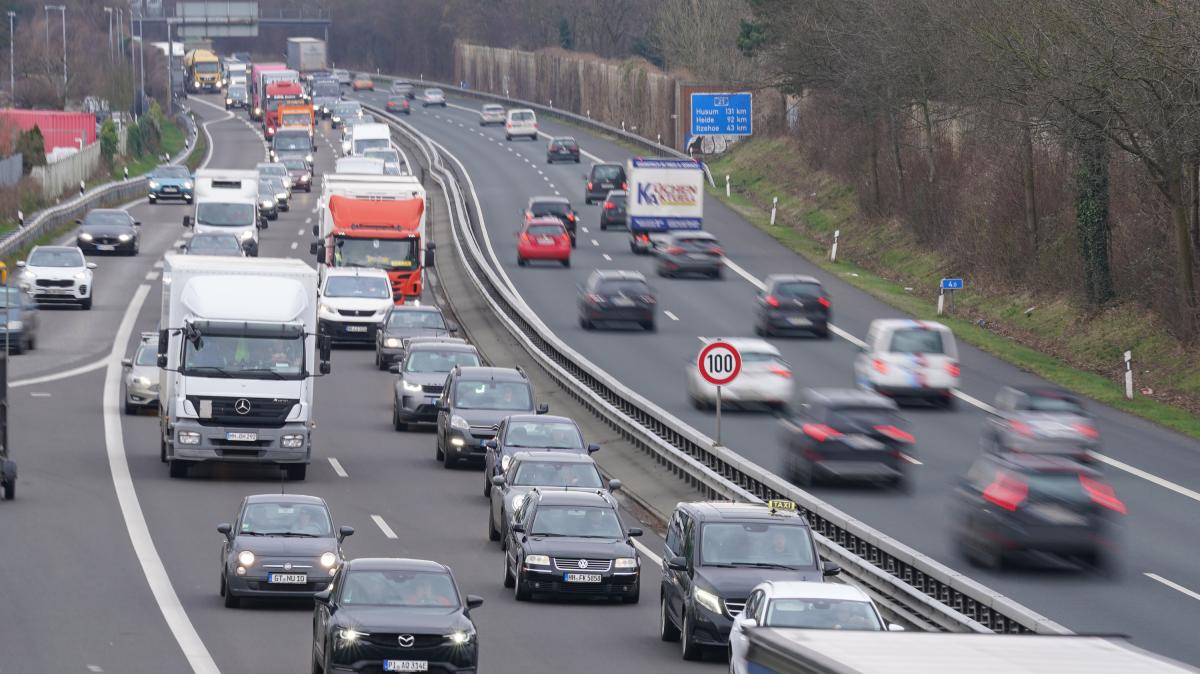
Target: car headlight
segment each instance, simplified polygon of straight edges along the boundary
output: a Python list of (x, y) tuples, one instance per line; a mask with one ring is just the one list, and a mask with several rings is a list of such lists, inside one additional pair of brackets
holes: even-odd
[(132, 236), (128, 234), (120, 234), (117, 239), (121, 242), (127, 242), (131, 240)]
[(254, 231), (248, 230), (240, 233), (239, 237), (243, 241), (248, 241), (254, 237)]
[(512, 508), (514, 511), (520, 508), (526, 498), (526, 494), (518, 494), (513, 499)]
[(285, 200), (288, 198), (288, 194), (285, 192), (281, 192), (283, 193), (278, 193), (275, 195), (277, 200)]
[(335, 309), (329, 305), (323, 302), (318, 304), (319, 313), (333, 316), (337, 313)]
[(511, 456), (506, 455), (501, 457), (501, 471), (506, 472), (508, 467), (511, 462)]
[(74, 278), (77, 280), (86, 280), (87, 276), (86, 272), (82, 272), (75, 273)]
[(321, 555), (320, 560), (321, 565), (327, 568), (334, 566), (337, 562), (337, 555), (333, 552), (326, 552)]
[(20, 320), (11, 320), (7, 322), (7, 330), (19, 330), (23, 329), (23, 322)]
[(150, 189), (157, 189), (161, 186), (160, 185), (157, 181), (151, 180), (148, 184)]
[(364, 637), (370, 636), (369, 633), (362, 632), (357, 630), (347, 628), (339, 630), (337, 634), (340, 641), (344, 644), (351, 644), (355, 643), (360, 639)]
[(93, 240), (93, 236), (89, 233), (85, 232), (81, 232), (78, 237), (81, 241), (89, 241)]
[(406, 391), (418, 393), (423, 390), (421, 385), (409, 383), (408, 381), (403, 381), (402, 384), (404, 390)]
[(637, 558), (619, 558), (615, 560), (614, 568), (619, 569), (633, 569), (637, 568)]
[(454, 645), (460, 645), (465, 644), (474, 638), (475, 634), (474, 632), (462, 631), (460, 630), (447, 635), (447, 639)]
[(257, 115), (261, 115), (262, 113), (262, 109), (259, 107), (255, 107), (255, 114)]
[(303, 174), (299, 177), (300, 182), (304, 182), (306, 183), (310, 181), (311, 177), (311, 176), (307, 174)]
[(227, 98), (226, 101), (226, 105), (231, 105), (233, 101), (232, 100), (231, 98)]
[(31, 281), (36, 279), (36, 274), (30, 270), (26, 270), (21, 273), (21, 280)]
[(336, 115), (332, 115), (331, 120), (335, 123), (340, 123), (341, 119), (340, 116)]
[(184, 189), (192, 189), (194, 184), (190, 181), (185, 181), (183, 184)]
[(457, 429), (465, 431), (469, 430), (469, 423), (462, 417), (458, 415), (453, 415), (450, 422), (451, 427)]
[(697, 603), (715, 613), (722, 613), (719, 597), (715, 594), (695, 586), (693, 592), (693, 597)]
[(548, 556), (544, 555), (528, 555), (525, 559), (525, 566), (550, 566), (550, 560)]
[(244, 550), (239, 553), (237, 558), (239, 563), (243, 566), (252, 566), (255, 560), (255, 556), (253, 552), (248, 550)]
[(308, 164), (313, 162), (313, 155), (310, 153), (305, 156), (305, 160)]
[(267, 131), (268, 135), (273, 134), (275, 131), (274, 127), (267, 126)]
[(151, 383), (150, 379), (146, 377), (137, 376), (132, 378), (132, 382), (136, 385), (141, 386), (147, 386)]
[(272, 208), (275, 204), (275, 202), (269, 199), (264, 199), (260, 201), (260, 207), (266, 209)]
[(384, 339), (384, 346), (388, 348), (399, 348), (401, 345), (401, 339), (397, 338), (393, 338), (389, 337)]

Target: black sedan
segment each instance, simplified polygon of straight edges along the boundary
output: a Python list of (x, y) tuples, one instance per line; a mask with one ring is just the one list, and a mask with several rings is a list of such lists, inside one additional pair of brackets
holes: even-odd
[(617, 270), (595, 270), (580, 289), (578, 305), (580, 326), (587, 331), (593, 329), (597, 322), (610, 321), (635, 322), (645, 330), (654, 331), (656, 327), (655, 317), (656, 299), (652, 290), (641, 273), (635, 271)]
[(306, 598), (328, 589), (344, 559), (341, 544), (345, 537), (353, 534), (353, 528), (345, 526), (335, 531), (329, 510), (324, 500), (313, 496), (273, 494), (251, 495), (243, 500), (236, 519), (232, 524), (220, 524), (216, 529), (226, 537), (222, 547), (222, 567), (220, 592), (226, 607), (237, 608), (242, 598)]
[(438, 337), (457, 333), (458, 326), (446, 321), (440, 309), (434, 306), (396, 305), (389, 310), (376, 334), (376, 345), (375, 362), (378, 369), (388, 369), (391, 364), (403, 357), (402, 343), (405, 338), (423, 336)]
[(513, 455), (518, 452), (553, 451), (589, 454), (601, 449), (597, 444), (584, 444), (581, 432), (576, 423), (569, 417), (541, 415), (512, 415), (505, 418), (498, 426), (496, 437), (483, 443), (486, 450), (483, 493), (485, 497), (490, 496), (493, 476), (501, 475), (507, 470)]
[(551, 164), (557, 161), (565, 161), (579, 163), (581, 151), (578, 142), (573, 137), (557, 137), (550, 140), (547, 147), (547, 163)]
[(535, 594), (548, 594), (616, 598), (626, 603), (637, 603), (640, 595), (640, 560), (630, 539), (643, 533), (637, 528), (624, 529), (614, 499), (605, 492), (560, 491), (535, 489), (531, 491), (515, 515), (504, 543), (504, 587), (513, 588), (517, 601), (527, 601)]
[(84, 253), (110, 252), (137, 255), (140, 248), (140, 222), (135, 220), (128, 212), (118, 209), (93, 209), (81, 220), (76, 221), (79, 226), (75, 242)]
[(474, 595), (462, 595), (449, 567), (433, 561), (389, 558), (363, 558), (347, 561), (332, 588), (315, 596), (312, 651), (313, 672), (323, 674), (339, 672), (476, 672), (478, 660), (478, 638), (470, 612), (482, 605), (483, 599)]
[(757, 297), (757, 312), (755, 332), (761, 336), (806, 332), (827, 340), (830, 335), (829, 325), (832, 313), (830, 297), (818, 279), (809, 275), (787, 274), (772, 274), (764, 280), (765, 288)]

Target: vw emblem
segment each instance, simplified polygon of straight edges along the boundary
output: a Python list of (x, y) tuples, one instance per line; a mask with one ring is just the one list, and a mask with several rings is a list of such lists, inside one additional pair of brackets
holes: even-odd
[(585, 559), (580, 559), (578, 563), (578, 567), (582, 569), (586, 569), (589, 565), (587, 560)]
[(286, 562), (283, 566), (283, 567), (285, 571), (290, 571), (292, 568), (292, 563), (288, 562)]
[(249, 413), (251, 409), (251, 404), (249, 400), (244, 398), (240, 398), (234, 402), (234, 411), (240, 415), (245, 415)]
[(398, 636), (398, 646), (405, 648), (412, 648), (415, 642), (415, 637), (410, 634), (402, 634)]

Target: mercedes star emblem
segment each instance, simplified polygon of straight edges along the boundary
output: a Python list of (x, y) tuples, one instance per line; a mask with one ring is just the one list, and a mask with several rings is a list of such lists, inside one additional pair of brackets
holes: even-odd
[(402, 634), (398, 636), (398, 642), (399, 646), (405, 648), (412, 648), (415, 642), (415, 637), (410, 634)]
[(234, 402), (234, 411), (240, 415), (245, 415), (249, 413), (251, 409), (251, 404), (249, 400), (244, 398), (240, 398)]
[(580, 559), (578, 563), (578, 567), (582, 569), (586, 569), (589, 565), (587, 560), (585, 559)]

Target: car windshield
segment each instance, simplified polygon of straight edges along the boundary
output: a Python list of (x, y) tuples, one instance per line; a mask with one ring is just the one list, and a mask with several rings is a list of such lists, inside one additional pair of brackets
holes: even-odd
[(309, 115), (305, 113), (298, 113), (286, 113), (282, 115), (281, 126), (308, 126), (311, 120)]
[(265, 176), (277, 176), (282, 177), (287, 175), (287, 170), (284, 165), (276, 163), (272, 163), (268, 164), (260, 164), (256, 167), (260, 177)]
[(517, 111), (511, 113), (510, 117), (512, 121), (523, 122), (532, 121), (534, 118), (534, 113), (527, 111)]
[(499, 105), (484, 105), (482, 111), (488, 113), (500, 113), (504, 111), (503, 107)]
[(562, 202), (535, 202), (530, 206), (530, 210), (535, 217), (548, 216), (564, 216), (568, 214), (570, 210), (569, 204)]
[(542, 225), (532, 225), (527, 228), (527, 233), (531, 236), (562, 236), (566, 233), (563, 227), (557, 224), (551, 225), (546, 224)]
[[(1081, 475), (1075, 472), (1057, 472), (1021, 473), (1018, 479), (1028, 485), (1029, 493), (1041, 501), (1047, 500), (1070, 503), (1082, 503), (1090, 501), (1090, 497), (1084, 487)], [(1091, 482), (1098, 485), (1101, 490), (1107, 487), (1100, 478), (1090, 477)]]
[(758, 363), (778, 363), (783, 364), (781, 357), (777, 354), (766, 352), (760, 352), (745, 350), (740, 350), (741, 359), (743, 364)]
[(899, 415), (890, 410), (877, 407), (842, 407), (840, 408), (830, 408), (827, 412), (825, 423), (835, 428), (851, 429), (849, 428), (869, 429), (881, 426), (888, 426), (903, 429), (905, 424)]
[(334, 106), (334, 113), (340, 116), (358, 115), (361, 111), (360, 104), (353, 102), (348, 103), (339, 103)]
[(284, 503), (251, 503), (246, 506), (237, 534), (265, 536), (274, 535), (283, 536), (292, 535), (310, 537), (332, 537), (332, 524), (328, 513), (323, 506), (312, 504)]
[(247, 88), (241, 85), (237, 85), (229, 88), (228, 93), (230, 98), (245, 98), (247, 95)]
[(1028, 394), (1022, 409), (1039, 412), (1057, 412), (1083, 415), (1084, 411), (1078, 400), (1070, 396), (1053, 392), (1036, 392)]
[(781, 566), (790, 568), (813, 567), (815, 563), (811, 536), (807, 527), (766, 522), (712, 522), (703, 524), (701, 542), (701, 564), (720, 566), (777, 567)]
[(390, 141), (385, 138), (378, 138), (376, 139), (354, 139), (354, 147), (355, 151), (360, 153), (369, 150), (375, 150), (388, 149), (390, 146)]
[(582, 449), (583, 441), (578, 429), (573, 423), (557, 422), (524, 421), (509, 423), (503, 441), (504, 446), (516, 448), (557, 449)]
[(155, 366), (157, 363), (157, 347), (156, 343), (142, 343), (139, 347), (135, 356), (134, 363), (139, 366)]
[(889, 350), (894, 353), (941, 354), (945, 353), (941, 331), (937, 330), (913, 329), (903, 329), (894, 331)]
[(606, 166), (602, 165), (593, 167), (593, 180), (615, 180), (623, 178), (623, 169), (618, 166)]
[(407, 98), (402, 95), (392, 95), (394, 96), (389, 96), (388, 101), (389, 103), (402, 104), (406, 102)]
[(388, 269), (411, 269), (418, 263), (419, 250), (416, 244), (416, 239), (368, 239), (339, 237), (336, 241), (334, 252), (334, 266), (341, 267), (355, 266)]
[(882, 631), (883, 627), (875, 611), (868, 602), (853, 600), (831, 599), (775, 599), (768, 603), (764, 619), (764, 626), (796, 628)]
[(622, 206), (626, 205), (627, 201), (627, 195), (623, 194), (613, 194), (611, 192), (607, 199), (607, 201), (612, 203), (617, 206)]
[(530, 536), (561, 536), (610, 539), (621, 538), (623, 534), (620, 522), (614, 510), (610, 507), (542, 506), (537, 509), (530, 531)]
[[(273, 143), (275, 151), (307, 151), (311, 149), (311, 141), (307, 132), (301, 131), (294, 131), (282, 132), (276, 133)], [(307, 124), (308, 120), (307, 116), (300, 115), (299, 118), (303, 124)], [(285, 124), (287, 119), (285, 115)]]
[(392, 298), (390, 283), (386, 278), (373, 277), (329, 276), (323, 293), (324, 297), (387, 299)]
[(387, 328), (419, 328), (444, 330), (446, 326), (440, 312), (434, 311), (409, 311), (397, 310), (392, 312), (388, 319)]
[(315, 96), (322, 97), (336, 97), (340, 96), (340, 86), (335, 82), (324, 81), (315, 83), (313, 91)]
[(622, 280), (616, 281), (606, 281), (602, 283), (599, 289), (600, 293), (608, 296), (620, 294), (630, 297), (635, 296), (645, 296), (650, 294), (649, 286), (645, 283), (640, 281)]
[(127, 213), (123, 211), (103, 211), (95, 210), (88, 213), (83, 220), (83, 226), (106, 225), (120, 225), (131, 226), (131, 221)]
[(527, 410), (532, 408), (531, 395), (528, 384), (521, 382), (490, 381), (459, 381), (455, 391), (455, 406), (462, 409), (499, 410)]
[(410, 352), (403, 367), (404, 372), (419, 373), (446, 373), (458, 366), (471, 367), (481, 365), (477, 354), (466, 351), (423, 351)]
[(396, 570), (352, 570), (347, 575), (342, 587), (340, 601), (345, 606), (396, 606), (438, 608), (451, 608), (459, 606), (458, 593), (450, 576), (444, 573)]
[(822, 288), (819, 284), (810, 282), (791, 281), (780, 283), (776, 286), (773, 294), (780, 297), (802, 299), (818, 297), (822, 297)]
[(575, 139), (571, 138), (556, 138), (551, 141), (552, 145), (561, 146), (574, 147), (577, 143)]
[(674, 244), (685, 250), (696, 251), (706, 251), (719, 246), (717, 240), (706, 238), (699, 238), (675, 237)]
[(242, 227), (255, 224), (255, 206), (251, 204), (237, 204), (205, 202), (197, 204), (196, 217), (196, 223), (201, 225)]
[(237, 238), (231, 235), (201, 235), (194, 235), (187, 247), (190, 253), (209, 252), (217, 252), (241, 257), (241, 246)]
[(168, 165), (159, 167), (154, 170), (153, 177), (157, 178), (184, 179), (188, 179), (191, 177), (186, 167), (180, 166), (172, 166)]
[(308, 167), (305, 161), (299, 158), (285, 158), (281, 161), (289, 171), (307, 171)]
[(182, 371), (184, 375), (221, 378), (227, 377), (296, 380), (304, 377), (304, 339), (300, 336), (278, 338), (240, 335), (199, 334), (196, 339), (185, 339)]
[(274, 176), (270, 176), (259, 179), (259, 195), (274, 195), (286, 191), (286, 186), (282, 179)]
[(527, 460), (519, 463), (514, 471), (512, 485), (517, 486), (573, 487), (592, 489), (603, 487), (603, 483), (595, 465), (590, 463), (573, 463)]
[(198, 62), (193, 65), (195, 71), (202, 73), (215, 73), (219, 71), (219, 63), (215, 62)]
[(57, 267), (61, 268), (80, 267), (84, 266), (84, 260), (80, 251), (75, 249), (47, 249), (43, 248), (33, 251), (28, 260), (28, 266), (41, 267)]

